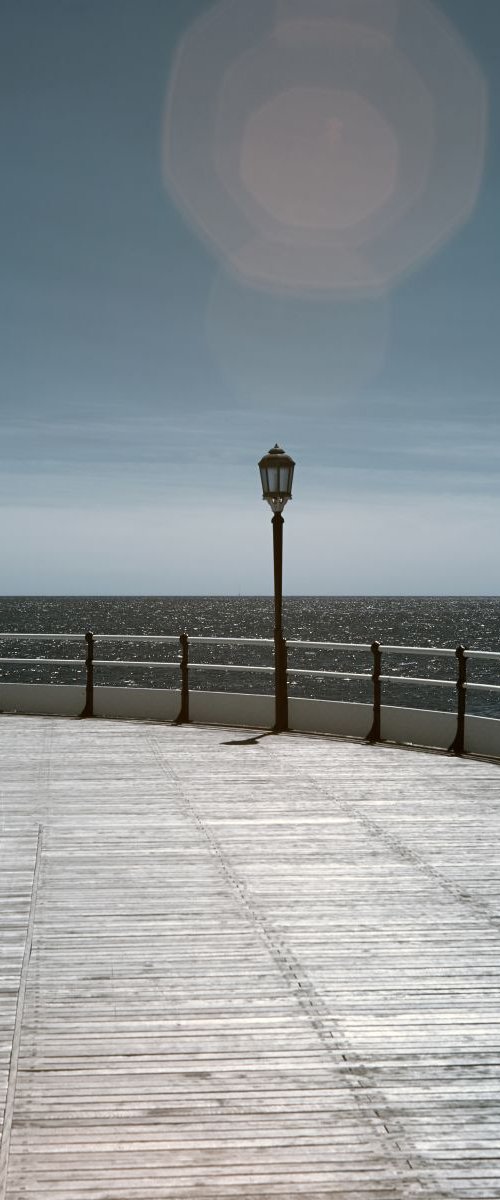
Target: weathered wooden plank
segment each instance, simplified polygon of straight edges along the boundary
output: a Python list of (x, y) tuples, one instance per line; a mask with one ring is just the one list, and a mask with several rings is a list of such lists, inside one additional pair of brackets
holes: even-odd
[(495, 765), (291, 735), (265, 739), (256, 746), (227, 745), (221, 729), (0, 718), (3, 742), (4, 879), (10, 915), (0, 928), (0, 1088), (7, 1073), (32, 878), (35, 825), (44, 825), (44, 843), (23, 1018), (8, 1166), (6, 1200), (48, 1195), (113, 1200), (156, 1197), (356, 1197), (360, 1200), (455, 1197), (482, 1199), (499, 1194), (499, 864), (493, 846), (500, 822), (500, 775)]

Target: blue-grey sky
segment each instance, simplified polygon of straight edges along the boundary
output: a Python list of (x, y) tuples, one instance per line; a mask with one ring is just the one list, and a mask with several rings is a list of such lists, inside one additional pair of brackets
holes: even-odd
[[(500, 204), (499, 72), (500, 6), (488, 0), (434, 0), (450, 49), (450, 63), (426, 45), (428, 7), (411, 0), (412, 20), (390, 33), (412, 65), (405, 107), (415, 113), (421, 67), (424, 77), (413, 164), (401, 123), (399, 150), (389, 128), (404, 107), (405, 79), (377, 101), (389, 125), (352, 99), (344, 112), (339, 91), (328, 130), (334, 153), (351, 125), (368, 158), (376, 141), (380, 170), (365, 178), (365, 164), (344, 156), (347, 184), (334, 194), (341, 214), (333, 233), (328, 227), (328, 187), (337, 188), (310, 151), (316, 108), (299, 129), (307, 104), (327, 106), (325, 46), (314, 93), (314, 33), (296, 19), (302, 0), (281, 0), (287, 11), (279, 54), (287, 110), (266, 108), (272, 88), (259, 0), (224, 0), (214, 28), (212, 7), (203, 0), (1, 0), (0, 6), (1, 454), (1, 593), (259, 593), (272, 591), (270, 513), (260, 497), (256, 460), (278, 439), (297, 461), (294, 501), (286, 511), (286, 590), (291, 593), (497, 593), (500, 588), (498, 537), (500, 298), (498, 219)], [(435, 171), (434, 193), (426, 213), (414, 218), (413, 196), (403, 196), (407, 226), (389, 218), (378, 242), (377, 286), (351, 287), (354, 257), (340, 245), (353, 208), (373, 186), (374, 204), (381, 205), (392, 169), (420, 198)], [(455, 155), (433, 144), (427, 96), (446, 123), (449, 104)], [(483, 83), (489, 110), (483, 161), (479, 116), (469, 112), (476, 82)], [(237, 193), (232, 192), (235, 128), (247, 104)], [(246, 223), (262, 219), (263, 248), (240, 233), (241, 210)], [(338, 0), (309, 0), (325, 23)], [(290, 152), (275, 169), (274, 128)], [(300, 193), (300, 154), (312, 184)], [(221, 59), (211, 63), (210, 29)], [(309, 90), (301, 100), (305, 56)], [(349, 50), (356, 76), (358, 41)], [(291, 233), (281, 240), (284, 209)], [(471, 81), (460, 61), (470, 53)], [(214, 187), (227, 197), (227, 214)], [(433, 145), (434, 167), (424, 156)]]

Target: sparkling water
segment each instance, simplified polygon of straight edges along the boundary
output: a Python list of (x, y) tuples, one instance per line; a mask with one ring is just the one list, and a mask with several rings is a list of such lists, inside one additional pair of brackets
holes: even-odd
[[(181, 634), (234, 637), (272, 638), (274, 615), (272, 596), (151, 597), (7, 597), (0, 600), (0, 630), (15, 632), (82, 633), (82, 644), (11, 641), (0, 640), (1, 657), (82, 657), (82, 667), (35, 664), (0, 664), (1, 680), (13, 682), (84, 682), (84, 632), (126, 634)], [(371, 644), (372, 640), (404, 646), (456, 646), (461, 643), (475, 649), (500, 650), (500, 597), (358, 597), (297, 596), (284, 598), (284, 634), (290, 639)], [(268, 693), (274, 689), (272, 674), (225, 672), (222, 664), (273, 665), (272, 647), (191, 645), (192, 662), (221, 664), (221, 671), (192, 670), (192, 688)], [(372, 702), (371, 681), (289, 674), (290, 695)], [(360, 672), (371, 671), (371, 653), (289, 648), (289, 667)], [(383, 684), (383, 703), (452, 710), (456, 709), (456, 690), (433, 687), (431, 681), (428, 686)], [(411, 655), (411, 650), (398, 656), (384, 656), (383, 674), (455, 679), (455, 660)], [(176, 674), (149, 667), (108, 668), (95, 666), (95, 683), (148, 687), (176, 687)], [(96, 658), (150, 661), (178, 659), (178, 646), (124, 642), (96, 643)], [(500, 696), (486, 691), (468, 695), (468, 712), (500, 717)], [(469, 680), (500, 684), (500, 663), (477, 663), (472, 660), (467, 667)]]

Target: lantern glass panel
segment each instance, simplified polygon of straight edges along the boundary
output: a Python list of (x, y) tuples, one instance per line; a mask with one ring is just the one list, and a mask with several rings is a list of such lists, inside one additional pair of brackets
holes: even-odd
[(269, 466), (267, 469), (268, 483), (269, 493), (279, 493), (279, 478), (280, 472), (278, 467), (274, 466)]
[(288, 466), (281, 466), (279, 472), (279, 490), (280, 494), (288, 495), (291, 493), (292, 471)]

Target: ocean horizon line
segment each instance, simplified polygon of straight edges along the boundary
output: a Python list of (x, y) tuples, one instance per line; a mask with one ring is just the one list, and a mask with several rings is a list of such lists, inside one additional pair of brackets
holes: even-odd
[[(273, 592), (104, 592), (12, 592), (0, 593), (0, 600), (31, 599), (81, 599), (103, 600), (110, 599), (163, 599), (167, 600), (186, 599), (265, 599), (274, 600)], [(499, 592), (430, 592), (327, 592), (283, 593), (283, 600), (328, 599), (414, 599), (441, 599), (445, 600), (458, 599), (499, 599)]]

